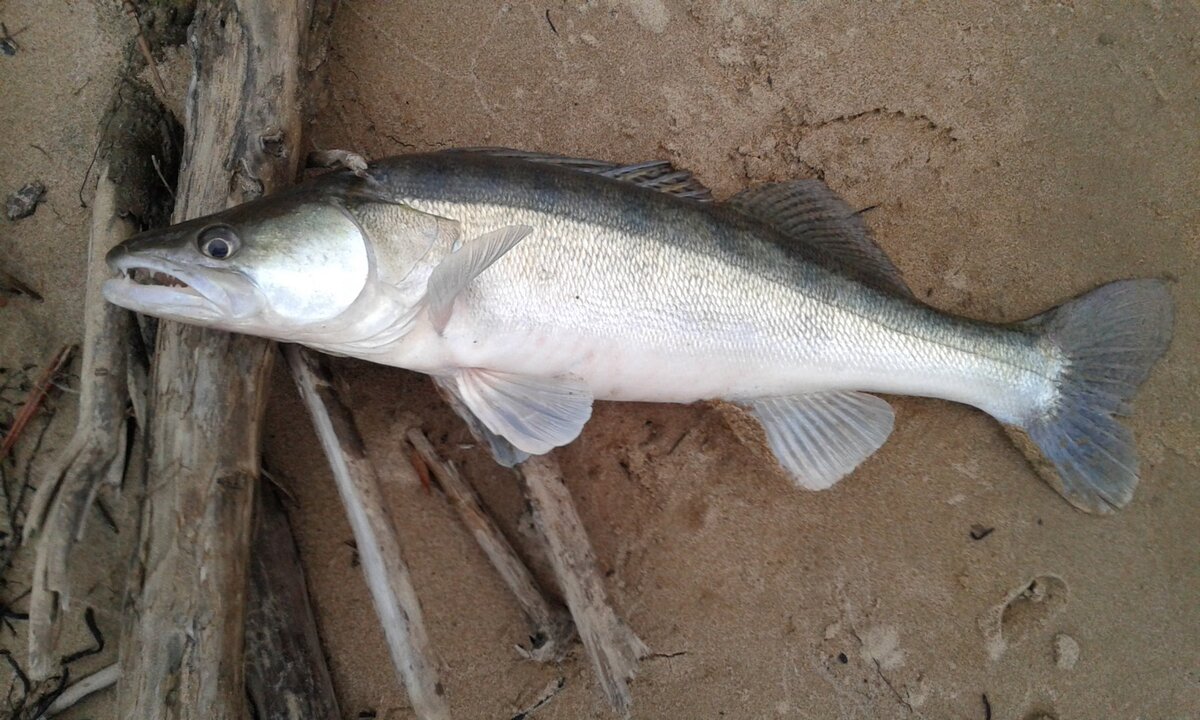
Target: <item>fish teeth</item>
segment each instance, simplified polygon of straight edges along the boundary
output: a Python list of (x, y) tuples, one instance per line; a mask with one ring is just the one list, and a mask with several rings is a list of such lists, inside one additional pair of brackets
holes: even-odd
[(172, 287), (188, 287), (187, 283), (174, 276), (163, 272), (155, 271), (145, 268), (137, 267), (129, 270), (127, 274), (133, 282), (144, 285), (156, 285)]

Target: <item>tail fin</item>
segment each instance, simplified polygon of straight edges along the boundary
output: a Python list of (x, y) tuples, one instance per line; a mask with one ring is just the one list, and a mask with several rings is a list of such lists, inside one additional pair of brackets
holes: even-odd
[(1136, 450), (1131, 432), (1114, 416), (1130, 414), (1129, 401), (1169, 345), (1173, 322), (1172, 300), (1165, 283), (1157, 280), (1128, 280), (1105, 285), (1031, 320), (1061, 352), (1064, 363), (1055, 400), (1025, 421), (1021, 427), (1007, 426), (1010, 435), (1042, 477), (1072, 504), (1085, 512), (1108, 514), (1127, 505), (1139, 480)]

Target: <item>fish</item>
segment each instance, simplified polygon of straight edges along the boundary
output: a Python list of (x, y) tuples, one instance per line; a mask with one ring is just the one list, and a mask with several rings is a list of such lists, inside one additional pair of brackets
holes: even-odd
[(627, 164), (500, 148), (464, 148), (379, 159), (366, 167), (331, 171), (292, 188), (215, 214), (134, 236), (109, 252), (106, 300), (139, 313), (282, 341), (427, 374), (496, 460), (507, 467), (574, 441), (590, 418), (594, 401), (685, 403), (718, 399), (741, 408), (761, 424), (766, 444), (794, 484), (814, 491), (832, 487), (881, 447), (894, 427), (894, 410), (880, 394), (932, 397), (972, 406), (998, 419), (1038, 473), (1073, 506), (1090, 513), (1110, 513), (1129, 504), (1140, 476), (1135, 440), (1120, 418), (1130, 414), (1132, 397), (1170, 345), (1174, 305), (1166, 282), (1153, 278), (1114, 280), (1022, 322), (995, 324), (945, 313), (917, 300), (858, 213), (819, 179), (756, 184), (720, 202), (693, 174), (662, 160)]

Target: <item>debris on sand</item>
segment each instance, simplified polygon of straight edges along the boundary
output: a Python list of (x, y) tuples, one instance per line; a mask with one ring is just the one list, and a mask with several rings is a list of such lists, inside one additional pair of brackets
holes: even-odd
[(30, 287), (11, 274), (0, 268), (0, 307), (5, 306), (7, 302), (6, 297), (24, 295), (36, 302), (43, 302), (42, 296)]
[(19, 46), (13, 36), (9, 31), (6, 25), (0, 22), (0, 51), (3, 55), (11, 57), (16, 55), (17, 51), (19, 50)]
[(26, 184), (7, 198), (6, 205), (6, 215), (9, 220), (13, 221), (27, 217), (33, 214), (37, 206), (42, 200), (46, 192), (46, 186), (39, 181)]

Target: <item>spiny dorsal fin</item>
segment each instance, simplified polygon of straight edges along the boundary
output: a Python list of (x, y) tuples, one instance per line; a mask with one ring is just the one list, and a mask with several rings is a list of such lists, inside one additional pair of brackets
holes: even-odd
[(811, 178), (786, 182), (764, 184), (744, 190), (730, 199), (726, 205), (748, 216), (765, 223), (787, 238), (796, 242), (807, 258), (820, 263), (833, 270), (880, 289), (889, 291), (905, 297), (913, 297), (897, 268), (873, 240), (860, 214), (855, 212), (823, 182)]
[(620, 180), (682, 198), (703, 202), (712, 202), (711, 191), (702, 184), (688, 171), (678, 169), (666, 161), (650, 161), (628, 165), (623, 165), (594, 159), (578, 158), (497, 147), (477, 147), (473, 148), (459, 148), (442, 151), (446, 153), (469, 153), (514, 159), (535, 163), (549, 164)]

